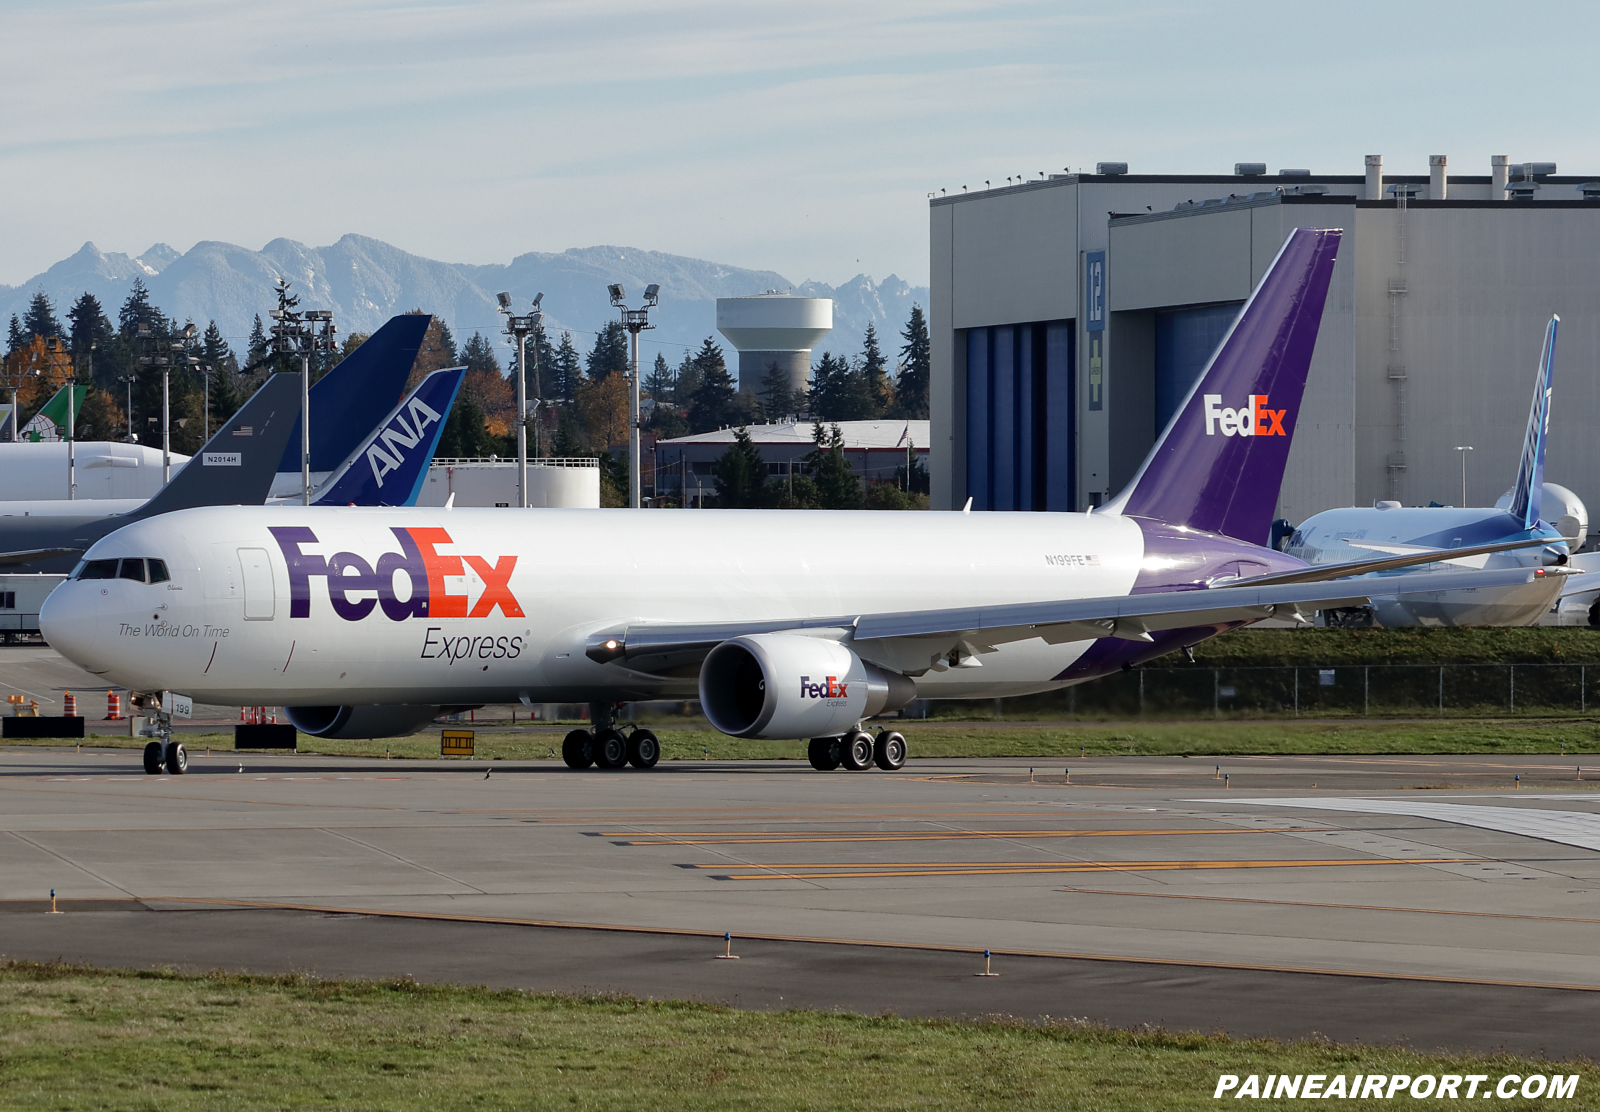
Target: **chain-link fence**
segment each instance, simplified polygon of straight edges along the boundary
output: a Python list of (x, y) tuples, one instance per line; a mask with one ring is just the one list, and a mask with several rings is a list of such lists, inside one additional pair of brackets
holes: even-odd
[(1600, 710), (1600, 665), (1566, 664), (1487, 664), (1483, 665), (1363, 665), (1330, 667), (1140, 668), (1050, 694), (997, 700), (996, 713), (1015, 714), (1046, 710), (1071, 715), (1156, 718), (1333, 716), (1338, 717), (1448, 717), (1586, 715), (1592, 703)]

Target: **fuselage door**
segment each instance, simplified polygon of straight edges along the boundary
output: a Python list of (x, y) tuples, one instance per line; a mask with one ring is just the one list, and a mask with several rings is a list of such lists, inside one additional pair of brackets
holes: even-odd
[(239, 548), (238, 554), (245, 605), (244, 620), (273, 620), (275, 605), (274, 578), (267, 551), (261, 548)]

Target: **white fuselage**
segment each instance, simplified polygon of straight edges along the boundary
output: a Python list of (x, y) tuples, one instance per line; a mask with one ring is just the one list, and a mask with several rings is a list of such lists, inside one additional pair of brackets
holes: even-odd
[[(1146, 552), (1137, 523), (1111, 514), (561, 510), (226, 507), (182, 511), (131, 524), (93, 545), (86, 560), (141, 557), (164, 560), (172, 580), (157, 585), (118, 579), (70, 580), (51, 596), (40, 619), (51, 645), (90, 671), (135, 690), (172, 690), (207, 703), (323, 705), (593, 701), (693, 696), (694, 675), (650, 676), (584, 656), (589, 634), (634, 622), (708, 623), (825, 617), (1123, 595), (1133, 586)], [(1051, 688), (1092, 641), (1052, 645), (1032, 639), (1005, 644), (970, 666), (927, 672), (917, 679), (919, 696), (952, 698), (1012, 695)], [(317, 540), (299, 546), (313, 562), (349, 552), (366, 563), (343, 561), (347, 583), (379, 583), (380, 557), (389, 554), (389, 610), (372, 584), (343, 591), (339, 604), (358, 618), (337, 614), (326, 575), (302, 577), (307, 617), (294, 616), (293, 585), (284, 547), (268, 528), (308, 528)], [(391, 617), (412, 599), (414, 572), (391, 566), (406, 557), (395, 530), (433, 530), (434, 574), (427, 583), (429, 615)]]

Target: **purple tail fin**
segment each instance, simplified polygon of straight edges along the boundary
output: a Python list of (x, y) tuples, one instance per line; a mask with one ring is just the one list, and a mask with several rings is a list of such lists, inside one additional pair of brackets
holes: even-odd
[(1129, 486), (1098, 512), (1153, 518), (1265, 545), (1268, 539), (1342, 231), (1300, 228), (1291, 234), (1203, 373), (1158, 440)]

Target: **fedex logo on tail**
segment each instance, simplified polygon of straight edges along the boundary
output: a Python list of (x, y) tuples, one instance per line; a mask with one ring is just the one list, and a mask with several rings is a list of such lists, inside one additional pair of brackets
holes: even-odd
[(812, 683), (810, 676), (801, 676), (800, 681), (800, 698), (840, 699), (847, 698), (847, 683), (840, 683), (837, 677), (829, 676), (819, 683)]
[[(269, 527), (287, 563), (290, 588), (290, 619), (311, 617), (311, 579), (324, 578), (333, 612), (346, 621), (361, 621), (379, 607), (390, 620), (399, 622), (411, 618), (486, 618), (498, 609), (505, 618), (520, 618), (526, 616), (509, 587), (517, 556), (501, 556), (493, 563), (481, 556), (438, 552), (439, 547), (456, 545), (444, 528), (392, 528), (401, 551), (381, 554), (373, 563), (357, 553), (339, 552), (327, 557), (302, 551), (302, 546), (320, 543), (313, 530), (305, 527)], [(476, 599), (447, 591), (446, 578), (464, 576), (469, 566), (484, 585)], [(405, 599), (395, 591), (396, 575), (403, 575), (410, 585)]]
[(1215, 435), (1219, 428), (1224, 436), (1287, 436), (1283, 421), (1288, 409), (1276, 410), (1268, 408), (1269, 395), (1249, 395), (1248, 404), (1237, 409), (1221, 407), (1222, 394), (1207, 394), (1203, 396), (1207, 436)]

